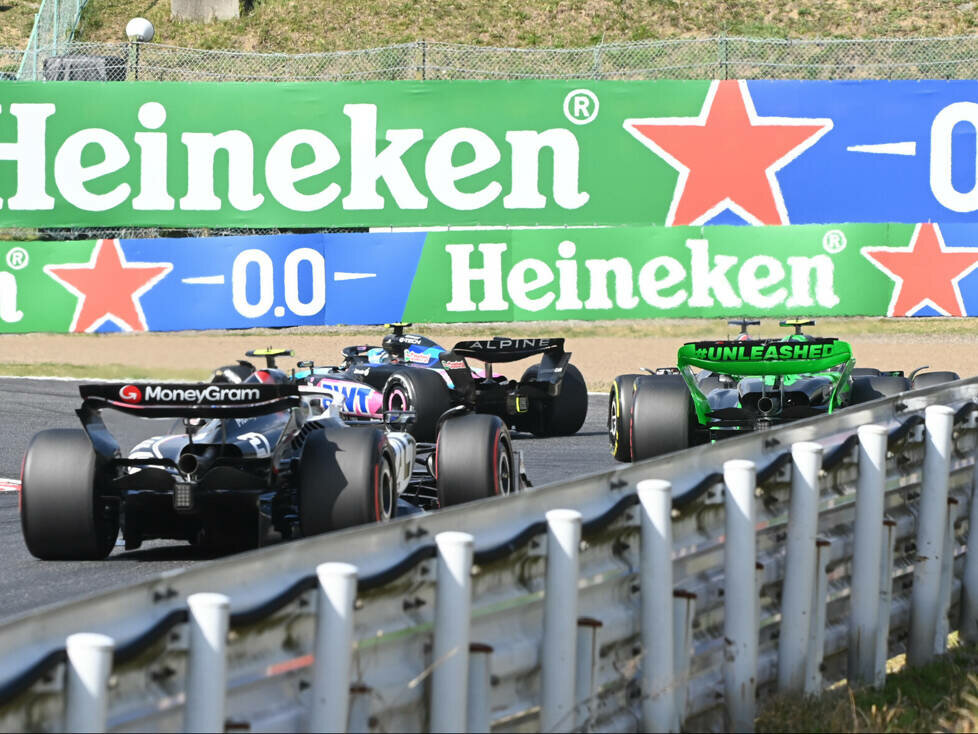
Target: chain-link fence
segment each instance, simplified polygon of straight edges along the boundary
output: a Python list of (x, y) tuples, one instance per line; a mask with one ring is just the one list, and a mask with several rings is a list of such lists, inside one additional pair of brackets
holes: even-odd
[[(27, 50), (23, 52), (21, 61), (17, 70), (19, 79), (41, 79), (40, 69), (32, 67), (49, 56), (56, 56), (67, 52), (79, 22), (82, 11), (88, 0), (42, 0), (35, 19)], [(0, 51), (0, 62), (4, 61)]]
[[(818, 79), (933, 79), (978, 78), (978, 37), (795, 40), (728, 37), (614, 43), (576, 49), (500, 48), (422, 41), (363, 50), (305, 54), (259, 53), (176, 48), (153, 43), (85, 43), (63, 38), (54, 42), (45, 37), (50, 27), (37, 23), (28, 52), (0, 49), (0, 71), (22, 80), (81, 79), (179, 81), (277, 81), (523, 79), (527, 78), (608, 80), (765, 78)], [(230, 234), (276, 233), (280, 230), (170, 230), (133, 228), (127, 229), (45, 230), (0, 230), (0, 237), (63, 239), (101, 237), (212, 236)], [(44, 0), (43, 7), (79, 9), (86, 0)]]
[[(22, 80), (52, 80), (64, 78), (65, 57), (77, 65), (80, 57), (99, 58), (110, 78), (165, 81), (244, 81), (512, 79), (531, 78), (566, 79), (714, 79), (733, 78), (858, 79), (975, 78), (978, 74), (978, 36), (946, 38), (789, 40), (730, 37), (613, 43), (574, 49), (530, 48), (501, 48), (423, 41), (362, 50), (303, 54), (265, 53), (177, 48), (153, 43), (90, 43), (67, 40), (32, 44), (23, 57), (17, 77)], [(0, 50), (0, 62), (16, 53)], [(83, 0), (60, 0), (73, 7)]]

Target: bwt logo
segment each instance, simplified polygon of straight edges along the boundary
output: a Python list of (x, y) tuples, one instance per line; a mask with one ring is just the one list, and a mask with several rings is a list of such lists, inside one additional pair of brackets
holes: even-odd
[(122, 387), (119, 391), (119, 397), (124, 401), (130, 403), (140, 403), (143, 398), (142, 392), (138, 386), (129, 384)]

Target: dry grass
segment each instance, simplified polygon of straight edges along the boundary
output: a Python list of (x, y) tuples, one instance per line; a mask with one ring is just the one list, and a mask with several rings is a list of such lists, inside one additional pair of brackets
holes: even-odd
[(978, 17), (975, 0), (930, 0), (925, 2), (874, 0), (492, 0), (241, 0), (241, 19), (204, 25), (171, 20), (167, 0), (91, 0), (83, 16), (82, 40), (95, 41), (122, 41), (125, 23), (133, 16), (145, 16), (156, 25), (158, 43), (185, 47), (284, 52), (309, 52), (357, 49), (424, 39), (482, 45), (528, 47), (579, 47), (602, 42), (711, 36), (719, 34), (794, 38), (970, 35), (976, 32)]

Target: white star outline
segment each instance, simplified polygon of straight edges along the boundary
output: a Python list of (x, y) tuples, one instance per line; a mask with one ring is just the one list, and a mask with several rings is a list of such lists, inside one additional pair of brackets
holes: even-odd
[(118, 315), (108, 312), (89, 326), (84, 333), (93, 332), (110, 320), (125, 332), (148, 331), (145, 315), (139, 298), (173, 270), (173, 263), (131, 263), (125, 258), (119, 239), (103, 239), (98, 240), (87, 263), (50, 264), (43, 267), (44, 272), (78, 298), (75, 311), (68, 332), (75, 332), (78, 320), (83, 310), (86, 294), (58, 276), (52, 269), (94, 270), (103, 245), (109, 243), (115, 247), (122, 269), (142, 269), (162, 267), (166, 269), (130, 294), (139, 320), (140, 329), (135, 328)]
[[(694, 126), (705, 127), (713, 104), (720, 81), (715, 79), (711, 84), (699, 115), (695, 117), (674, 117), (632, 118), (624, 120), (623, 127), (634, 137), (680, 173), (666, 219), (665, 226), (674, 225), (676, 211), (687, 185), (690, 169), (680, 161), (636, 129), (637, 125), (662, 126)], [(760, 117), (757, 113), (745, 80), (737, 81), (751, 126), (770, 125), (790, 126), (819, 125), (823, 127), (765, 169), (766, 175), (782, 225), (790, 223), (782, 192), (775, 173), (799, 156), (833, 128), (834, 122), (829, 118), (812, 118)], [(725, 210), (730, 210), (749, 223), (755, 225), (764, 225), (760, 219), (729, 197), (725, 198), (688, 224), (701, 226)]]
[[(887, 311), (887, 316), (893, 316), (895, 307), (903, 287), (904, 279), (892, 272), (872, 256), (872, 252), (899, 252), (910, 253), (914, 252), (923, 223), (917, 223), (907, 246), (869, 246), (861, 248), (860, 253), (896, 283)], [(940, 226), (934, 222), (933, 226), (941, 252), (954, 253), (969, 253), (975, 256), (975, 262), (953, 278), (951, 282), (961, 316), (968, 316), (960, 290), (959, 281), (972, 272), (978, 265), (978, 248), (946, 246)], [(903, 316), (912, 316), (925, 306), (929, 306), (944, 316), (952, 315), (929, 298), (924, 298), (909, 308)]]

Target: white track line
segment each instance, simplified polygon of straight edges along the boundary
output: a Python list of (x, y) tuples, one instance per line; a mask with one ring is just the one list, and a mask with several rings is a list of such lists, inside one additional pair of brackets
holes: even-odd
[(20, 481), (15, 479), (0, 478), (0, 493), (13, 492), (18, 492), (20, 488)]

